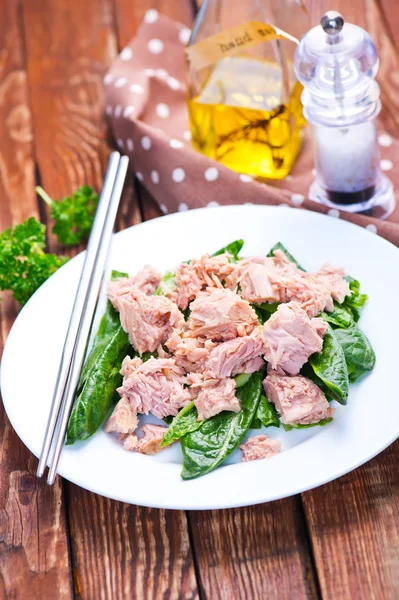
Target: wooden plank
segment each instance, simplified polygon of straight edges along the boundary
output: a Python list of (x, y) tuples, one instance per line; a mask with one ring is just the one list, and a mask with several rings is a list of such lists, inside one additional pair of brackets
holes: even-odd
[(298, 497), (257, 506), (228, 510), (190, 513), (190, 521), (200, 585), (204, 598), (211, 600), (234, 598), (254, 600), (267, 598), (271, 600), (298, 600), (308, 598), (317, 598), (317, 590), (315, 584), (307, 546), (300, 502)]
[(147, 599), (168, 598), (172, 600), (197, 599), (198, 595), (188, 534), (187, 524), (184, 512), (142, 508), (105, 499), (71, 485), (69, 499), (72, 547), (75, 561), (75, 569), (80, 575), (74, 587), (78, 598), (106, 599), (111, 598)]
[[(24, 23), (27, 40), (30, 92), (35, 100), (32, 105), (34, 129), (41, 132), (34, 141), (43, 187), (54, 197), (73, 191), (80, 184), (86, 183), (100, 189), (106, 160), (110, 149), (107, 141), (110, 137), (105, 125), (104, 108), (103, 76), (116, 54), (117, 48), (113, 17), (113, 9), (111, 0), (42, 0), (24, 5)], [(66, 484), (67, 492), (75, 593), (78, 598), (152, 598), (162, 596), (173, 598), (197, 598), (194, 569), (188, 539), (188, 531), (184, 513), (140, 509), (100, 497), (71, 484)], [(140, 221), (140, 212), (134, 194), (134, 179), (129, 175), (129, 181), (119, 215), (118, 227), (123, 228)], [(50, 236), (50, 248), (59, 249), (56, 241)]]
[(316, 489), (303, 495), (304, 505), (311, 536), (322, 593), (324, 599), (349, 598), (361, 598), (365, 600), (393, 600), (399, 597), (399, 473), (398, 469), (399, 455), (399, 444), (398, 441), (379, 456), (353, 472), (329, 484)]
[[(73, 597), (69, 573), (68, 545), (66, 533), (65, 512), (60, 479), (51, 488), (35, 477), (36, 460), (18, 438), (0, 404), (0, 598), (47, 598), (49, 590), (57, 590), (57, 598), (65, 600)], [(0, 133), (1, 139), (0, 162), (0, 232), (30, 216), (38, 216), (37, 205), (34, 189), (34, 164), (32, 144), (33, 138), (23, 55), (23, 46), (18, 15), (18, 1), (6, 0), (0, 3)], [(0, 353), (19, 307), (6, 293), (0, 305), (1, 333), (0, 338)]]

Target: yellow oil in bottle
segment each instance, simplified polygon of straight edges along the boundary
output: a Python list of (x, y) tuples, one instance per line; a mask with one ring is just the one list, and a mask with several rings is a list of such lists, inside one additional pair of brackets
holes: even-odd
[[(301, 145), (301, 131), (305, 123), (300, 98), (302, 87), (298, 82), (290, 84), (293, 80), (288, 73), (284, 82), (281, 67), (274, 63), (245, 57), (226, 57), (217, 63), (198, 96), (188, 100), (189, 119), (194, 149), (222, 163), (233, 170), (260, 178), (281, 179), (289, 174)], [(284, 91), (291, 88), (291, 93)]]

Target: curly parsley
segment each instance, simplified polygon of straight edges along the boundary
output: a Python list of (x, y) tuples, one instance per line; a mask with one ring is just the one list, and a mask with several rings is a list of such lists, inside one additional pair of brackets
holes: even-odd
[(44, 252), (46, 227), (32, 217), (12, 229), (10, 228), (0, 234), (0, 290), (11, 290), (14, 298), (21, 304), (25, 304), (32, 294), (61, 266), (66, 262), (68, 258)]
[(88, 186), (81, 186), (72, 196), (66, 197), (59, 201), (55, 201), (51, 199), (41, 186), (36, 186), (36, 192), (50, 207), (51, 218), (55, 221), (52, 231), (57, 237), (60, 243), (66, 246), (76, 245), (89, 236), (92, 226), (98, 202), (98, 195)]

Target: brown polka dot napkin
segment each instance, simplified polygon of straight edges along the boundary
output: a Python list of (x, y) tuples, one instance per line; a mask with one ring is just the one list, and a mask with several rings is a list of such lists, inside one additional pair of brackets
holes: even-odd
[[(166, 213), (206, 206), (210, 207), (225, 204), (270, 204), (309, 209), (329, 214), (333, 217), (346, 219), (365, 227), (371, 232), (379, 234), (399, 246), (399, 205), (388, 221), (381, 221), (367, 217), (330, 209), (308, 200), (306, 196), (312, 177), (313, 162), (309, 132), (306, 133), (303, 148), (291, 174), (284, 180), (271, 185), (258, 182), (249, 176), (237, 173), (193, 150), (191, 146), (186, 105), (184, 50), (190, 36), (190, 29), (159, 15), (155, 9), (150, 9), (145, 15), (143, 23), (134, 39), (122, 51), (104, 79), (107, 100), (106, 111), (119, 149), (128, 155), (137, 177), (157, 200), (162, 211)], [(399, 175), (393, 167), (399, 160), (399, 142), (382, 131), (379, 137), (382, 169), (388, 173), (396, 189), (399, 182)]]

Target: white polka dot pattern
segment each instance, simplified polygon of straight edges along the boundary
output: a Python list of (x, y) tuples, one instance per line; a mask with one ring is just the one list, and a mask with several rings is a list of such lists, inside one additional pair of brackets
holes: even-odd
[(131, 48), (127, 47), (125, 48), (124, 48), (120, 54), (120, 59), (123, 61), (128, 61), (132, 59), (133, 57), (133, 52)]
[(328, 215), (335, 218), (339, 218), (340, 216), (340, 212), (336, 209), (332, 209), (328, 210)]
[(207, 205), (208, 208), (213, 208), (218, 207), (221, 205), (216, 201), (210, 201)]
[(380, 166), (382, 171), (390, 171), (393, 167), (393, 163), (391, 160), (387, 159), (384, 159), (380, 161)]
[(165, 214), (169, 214), (167, 213), (169, 212), (167, 206), (165, 204), (161, 203), (160, 206), (161, 211)]
[(372, 233), (376, 234), (377, 232), (377, 228), (375, 224), (368, 224), (366, 227), (367, 230)]
[(126, 141), (126, 144), (128, 151), (132, 152), (134, 149), (134, 143), (132, 139), (130, 138), (129, 137)]
[(120, 105), (116, 105), (114, 111), (114, 116), (115, 118), (119, 118), (121, 116), (123, 107), (119, 104)]
[(150, 77), (156, 76), (155, 75), (155, 70), (153, 69), (145, 69), (145, 73)]
[(127, 81), (128, 81), (126, 77), (120, 77), (115, 81), (114, 85), (116, 88), (120, 88), (126, 85)]
[(180, 149), (184, 147), (184, 143), (179, 140), (171, 138), (169, 142), (170, 147), (174, 149)]
[(103, 81), (105, 85), (109, 85), (112, 82), (113, 78), (112, 74), (108, 73), (109, 74), (106, 74), (103, 80)]
[(139, 181), (142, 182), (144, 178), (142, 173), (138, 171), (137, 173), (136, 171), (136, 176)]
[(179, 31), (179, 39), (181, 43), (185, 45), (189, 42), (191, 34), (191, 30), (187, 28), (184, 28)]
[(159, 78), (163, 80), (166, 80), (169, 76), (168, 72), (165, 69), (161, 68), (160, 68), (155, 70), (155, 75)]
[(159, 54), (163, 52), (164, 48), (164, 44), (161, 40), (157, 38), (154, 38), (148, 41), (148, 50), (153, 54)]
[(185, 173), (184, 169), (179, 167), (180, 168), (175, 168), (172, 173), (172, 180), (177, 183), (178, 183), (182, 182), (185, 178)]
[(219, 176), (219, 172), (217, 168), (215, 167), (210, 167), (205, 171), (204, 176), (206, 180), (206, 181), (211, 182), (215, 181), (218, 177)]
[(305, 196), (301, 194), (297, 193), (293, 194), (292, 193), (291, 199), (292, 203), (298, 206), (302, 205), (305, 199)]
[(240, 174), (240, 176), (239, 177), (242, 182), (247, 183), (251, 182), (253, 181), (253, 177), (249, 176), (251, 175), (244, 174)]
[(185, 203), (183, 202), (178, 205), (178, 210), (179, 212), (183, 212), (188, 210), (188, 205)]
[(113, 109), (112, 105), (108, 104), (106, 107), (106, 113), (108, 116), (112, 115), (112, 111)]
[(389, 147), (392, 145), (393, 141), (392, 137), (388, 134), (386, 133), (384, 133), (378, 136), (378, 142), (380, 146), (385, 147)]
[(124, 148), (124, 144), (122, 139), (120, 138), (118, 138), (117, 141), (118, 146), (123, 149)]
[(152, 170), (151, 173), (151, 179), (154, 184), (158, 184), (159, 182), (159, 175), (158, 171), (154, 170)]
[(158, 19), (159, 14), (157, 10), (155, 9), (151, 9), (147, 10), (144, 16), (144, 22), (150, 24), (148, 23), (153, 23), (157, 21)]
[(183, 138), (187, 141), (191, 141), (192, 135), (191, 136), (191, 132), (190, 130), (186, 130), (183, 134)]
[(129, 87), (129, 89), (130, 91), (135, 94), (140, 94), (138, 95), (144, 94), (144, 89), (142, 85), (135, 83)]
[(127, 105), (123, 111), (123, 117), (128, 118), (135, 112), (135, 107), (131, 105)]
[(158, 103), (156, 107), (156, 113), (158, 117), (163, 118), (168, 118), (170, 115), (170, 110), (168, 105), (164, 103)]
[(180, 88), (180, 83), (178, 80), (173, 77), (169, 76), (167, 79), (167, 83), (170, 88), (174, 90), (176, 90)]
[(151, 139), (147, 136), (143, 136), (141, 140), (141, 144), (142, 148), (146, 150), (150, 150), (152, 146), (152, 144)]

